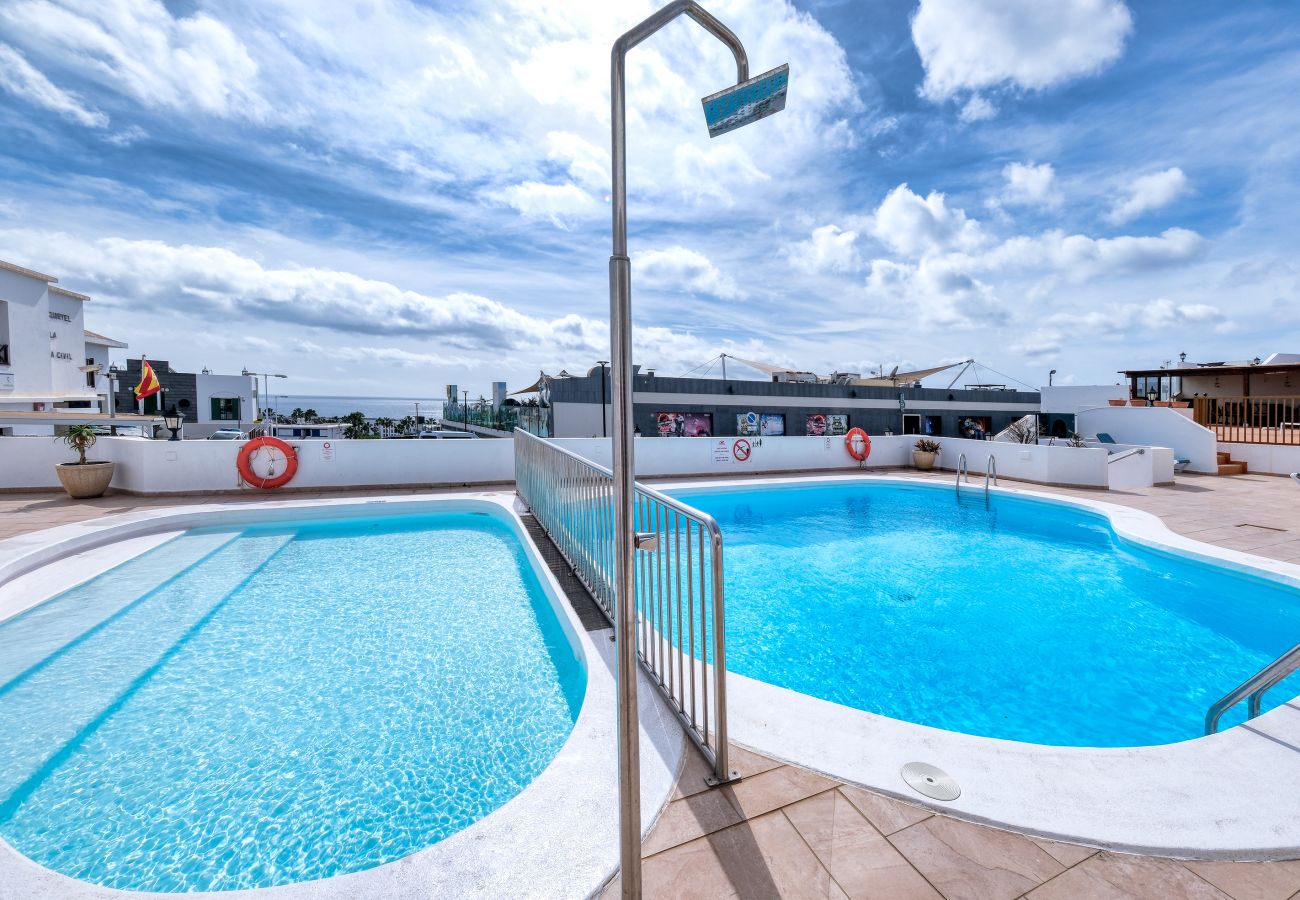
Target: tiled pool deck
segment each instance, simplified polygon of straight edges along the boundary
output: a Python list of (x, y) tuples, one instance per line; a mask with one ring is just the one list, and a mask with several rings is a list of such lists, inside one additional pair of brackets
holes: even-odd
[[(797, 897), (944, 898), (951, 900), (1066, 900), (1100, 898), (1230, 898), (1234, 900), (1300, 900), (1300, 861), (1252, 863), (1183, 861), (1131, 855), (1045, 841), (948, 817), (737, 748), (732, 763), (745, 777), (730, 787), (706, 789), (704, 761), (690, 752), (673, 797), (643, 845), (645, 896), (657, 898)], [(1170, 529), (1197, 540), (1300, 564), (1300, 488), (1283, 478), (1248, 475), (1231, 477), (1185, 476), (1174, 486), (1129, 493), (1048, 489), (1053, 492), (1136, 507), (1160, 516)], [(197, 502), (195, 497), (149, 498), (118, 496), (76, 503), (53, 493), (0, 494), (0, 538), (113, 513)], [(297, 498), (394, 493), (390, 491), (293, 494)], [(605, 889), (604, 896), (618, 896), (617, 878)], [(928, 476), (951, 483), (951, 472)], [(240, 495), (252, 503), (268, 495)]]

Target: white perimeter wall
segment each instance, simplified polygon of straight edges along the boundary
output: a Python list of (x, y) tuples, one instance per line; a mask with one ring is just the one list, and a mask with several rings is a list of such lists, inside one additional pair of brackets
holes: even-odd
[(1057, 386), (1040, 386), (1041, 410), (1046, 413), (1075, 414), (1083, 410), (1107, 405), (1110, 399), (1127, 399), (1129, 395), (1128, 385), (1083, 385)]
[[(357, 486), (415, 486), (478, 484), (513, 481), (513, 440), (482, 439), (471, 441), (290, 440), (299, 451), (300, 466), (291, 488), (315, 489)], [(846, 453), (842, 437), (791, 437), (748, 438), (749, 456), (736, 453), (738, 438), (639, 438), (635, 444), (639, 476), (720, 475), (845, 470), (859, 467)], [(143, 493), (214, 492), (241, 490), (235, 462), (242, 443), (221, 441), (156, 441), (105, 437), (91, 449), (89, 457), (117, 463), (113, 488)], [(999, 476), (1049, 484), (1104, 488), (1107, 484), (1107, 453), (1099, 449), (1011, 444), (950, 438), (941, 440), (940, 468), (953, 469), (960, 453), (966, 452), (972, 480), (982, 479), (988, 456), (996, 456)], [(0, 438), (0, 489), (58, 488), (54, 463), (74, 460), (73, 452), (50, 438)], [(865, 468), (910, 465), (915, 436), (873, 436), (871, 454)], [(557, 440), (559, 445), (603, 465), (609, 465), (609, 441), (585, 438)]]
[(1217, 473), (1217, 442), (1213, 432), (1197, 424), (1180, 411), (1165, 407), (1108, 407), (1079, 411), (1076, 421), (1079, 433), (1090, 439), (1100, 432), (1109, 434), (1117, 443), (1124, 444), (1171, 448), (1175, 457), (1189, 460), (1189, 469), (1196, 472)]
[(1219, 443), (1219, 449), (1229, 452), (1233, 460), (1246, 462), (1249, 472), (1279, 474), (1289, 474), (1300, 471), (1300, 446), (1230, 443)]

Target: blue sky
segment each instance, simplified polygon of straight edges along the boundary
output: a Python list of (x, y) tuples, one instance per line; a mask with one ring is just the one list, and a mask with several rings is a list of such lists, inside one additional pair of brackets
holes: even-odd
[[(1024, 381), (1114, 382), (1116, 369), (1176, 359), (1236, 359), (1300, 349), (1296, 212), (1300, 205), (1300, 8), (1292, 2), (1125, 3), (1117, 0), (726, 1), (706, 4), (746, 42), (753, 71), (791, 63), (787, 112), (711, 142), (698, 103), (735, 77), (728, 52), (684, 20), (634, 50), (629, 62), (630, 214), (637, 361), (677, 375), (722, 352), (819, 371), (922, 367), (969, 357)], [(0, 258), (61, 276), (63, 285), (92, 294), (86, 324), (179, 367), (289, 372), (286, 392), (440, 396), (448, 381), (482, 392), (493, 379), (523, 386), (541, 369), (580, 371), (608, 354), (606, 263), (609, 251), (608, 54), (613, 37), (652, 11), (650, 4), (571, 0), (426, 4), (406, 2), (6, 0), (0, 21)]]

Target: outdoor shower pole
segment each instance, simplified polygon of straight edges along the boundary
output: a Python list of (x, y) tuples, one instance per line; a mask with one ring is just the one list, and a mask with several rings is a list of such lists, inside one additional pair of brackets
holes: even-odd
[(620, 849), (622, 897), (641, 897), (641, 842), (639, 728), (637, 693), (634, 516), (633, 392), (631, 362), (630, 260), (627, 254), (625, 86), (625, 58), (628, 51), (679, 16), (686, 14), (730, 48), (737, 64), (737, 84), (748, 80), (748, 59), (739, 38), (693, 0), (676, 0), (618, 38), (611, 49), (612, 253), (609, 263), (612, 399), (612, 467), (614, 486), (614, 534), (616, 567), (615, 618)]

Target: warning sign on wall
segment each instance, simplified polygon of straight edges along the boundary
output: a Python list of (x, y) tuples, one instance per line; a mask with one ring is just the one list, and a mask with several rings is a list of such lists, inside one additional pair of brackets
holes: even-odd
[(323, 462), (334, 461), (335, 451), (334, 442), (328, 440), (321, 442), (320, 457)]
[(728, 465), (732, 463), (732, 453), (729, 439), (714, 439), (711, 443), (710, 450), (712, 463), (716, 465)]

